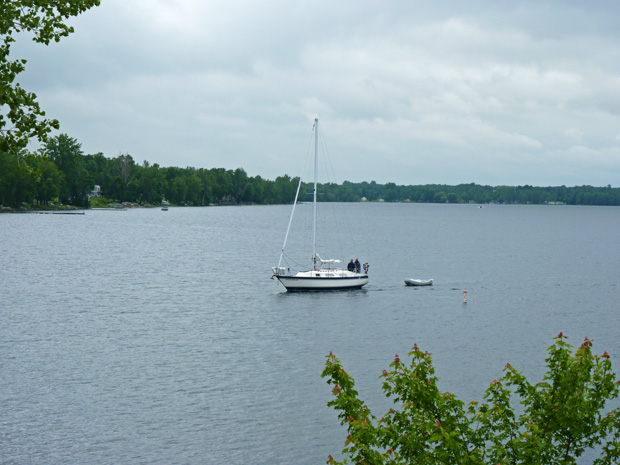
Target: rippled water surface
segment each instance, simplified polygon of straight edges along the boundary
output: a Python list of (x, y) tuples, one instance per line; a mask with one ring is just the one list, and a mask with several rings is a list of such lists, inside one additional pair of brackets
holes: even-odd
[[(507, 361), (534, 379), (543, 375), (545, 350), (560, 330), (577, 346), (586, 335), (594, 340), (595, 352), (608, 351), (619, 373), (620, 346), (617, 318), (620, 295), (620, 209), (610, 207), (428, 205), (420, 204), (348, 204), (323, 207), (345, 209), (359, 259), (370, 263), (371, 282), (364, 290), (332, 293), (287, 294), (269, 275), (278, 258), (288, 219), (290, 206), (141, 209), (126, 211), (87, 211), (85, 215), (0, 214), (0, 464), (145, 463), (316, 464), (341, 451), (345, 434), (334, 412), (326, 407), (331, 388), (320, 377), (326, 354), (333, 350), (356, 380), (358, 391), (378, 417), (390, 407), (380, 393), (379, 375), (398, 352), (402, 357), (415, 342), (432, 353), (442, 390), (454, 392), (465, 401), (480, 399), (489, 382), (500, 376)], [(431, 288), (404, 287), (403, 278), (434, 278)]]

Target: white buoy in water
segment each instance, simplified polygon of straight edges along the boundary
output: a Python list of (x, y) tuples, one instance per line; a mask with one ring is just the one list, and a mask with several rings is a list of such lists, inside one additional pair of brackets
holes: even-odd
[(468, 299), (468, 294), (466, 290), (464, 291), (463, 292), (464, 303), (467, 303)]

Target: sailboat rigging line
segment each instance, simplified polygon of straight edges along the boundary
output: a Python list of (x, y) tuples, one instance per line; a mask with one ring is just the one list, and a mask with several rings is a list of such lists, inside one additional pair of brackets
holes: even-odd
[[(312, 127), (312, 131), (311, 131), (309, 136), (304, 167), (301, 174), (294, 199), (292, 211), (290, 215), (286, 234), (283, 243), (280, 257), (278, 263), (278, 269), (281, 265), (281, 264), (288, 239), (296, 207), (298, 203), (300, 190), (305, 176), (306, 170), (311, 163), (310, 152), (311, 154), (312, 141), (314, 133), (316, 133), (316, 120)], [(299, 265), (299, 263), (292, 261), (297, 265)]]
[[(350, 221), (350, 215), (347, 208), (342, 207), (342, 202), (329, 202), (331, 208), (326, 208), (328, 205), (318, 207), (324, 212), (330, 211), (332, 220), (331, 224), (336, 226), (336, 229), (343, 231), (345, 233), (336, 235), (336, 240), (338, 244), (338, 250), (343, 258), (348, 254), (352, 254), (352, 256), (358, 256), (358, 245), (355, 239), (354, 229), (355, 220)], [(327, 141), (322, 132), (320, 138), (321, 155), (320, 159), (323, 175), (320, 176), (326, 180), (319, 186), (326, 192), (326, 185), (332, 182), (336, 183), (335, 171), (329, 149), (328, 150)], [(347, 238), (348, 242), (346, 248), (343, 243), (343, 238)]]
[(316, 270), (316, 229), (317, 207), (317, 189), (318, 167), (318, 118), (315, 118), (314, 128), (315, 134), (314, 168), (313, 198), (313, 248), (312, 255), (313, 265), (313, 269)]
[(289, 265), (289, 264), (293, 265), (297, 267), (302, 267), (306, 265), (307, 263), (305, 264), (298, 261), (293, 258), (287, 254), (285, 253), (283, 257), (284, 261)]
[(279, 258), (278, 266), (279, 268), (281, 263), (290, 230), (297, 202), (302, 181), (300, 176), (299, 182), (296, 193), (294, 202), (293, 203), (293, 207), (291, 215), (290, 214), (287, 230), (281, 251), (280, 260)]

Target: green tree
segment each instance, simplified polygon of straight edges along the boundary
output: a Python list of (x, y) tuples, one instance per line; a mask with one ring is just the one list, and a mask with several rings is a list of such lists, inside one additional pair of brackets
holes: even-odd
[(20, 158), (26, 162), (29, 169), (23, 170), (17, 159), (14, 155), (7, 152), (0, 151), (0, 204), (15, 207), (19, 207), (23, 203), (31, 204), (34, 200), (36, 188), (35, 185), (36, 182), (34, 174), (30, 168), (33, 162), (33, 156), (24, 151), (20, 152)]
[(139, 200), (142, 202), (158, 204), (162, 202), (164, 195), (164, 186), (166, 183), (165, 174), (163, 170), (161, 170), (158, 164), (150, 165), (145, 161), (138, 171), (139, 175), (140, 187), (138, 195)]
[(436, 203), (446, 203), (447, 201), (447, 197), (445, 192), (443, 191), (439, 191), (435, 193), (433, 197), (433, 202)]
[(112, 191), (113, 179), (111, 169), (111, 161), (101, 153), (99, 153), (92, 155), (87, 155), (84, 157), (85, 163), (85, 168), (91, 177), (94, 185), (99, 185), (102, 191), (104, 197), (109, 197)]
[(251, 194), (250, 202), (251, 201), (258, 204), (263, 204), (267, 203), (265, 197), (265, 191), (266, 181), (259, 176), (255, 176), (257, 177), (252, 178), (252, 184), (248, 187), (252, 187), (246, 191), (246, 195), (247, 193)]
[(26, 59), (11, 60), (9, 49), (21, 32), (33, 33), (33, 41), (47, 45), (53, 40), (57, 42), (75, 31), (64, 23), (68, 18), (79, 14), (100, 3), (100, 0), (37, 0), (21, 1), (0, 1), (0, 35), (2, 39), (0, 46), (0, 150), (18, 156), (21, 149), (25, 148), (30, 139), (36, 139), (43, 143), (52, 129), (58, 129), (59, 125), (58, 121), (44, 118), (45, 114), (36, 100), (36, 95), (23, 89), (16, 81), (17, 76), (25, 70)]
[(245, 192), (247, 185), (247, 175), (245, 171), (241, 168), (237, 168), (232, 175), (232, 194), (235, 199), (236, 203), (239, 204), (243, 201)]
[(387, 183), (385, 186), (385, 190), (383, 194), (383, 197), (386, 202), (393, 202), (398, 200), (398, 194), (397, 187), (395, 183)]
[(199, 205), (208, 205), (211, 203), (213, 195), (212, 192), (212, 175), (210, 171), (205, 169), (201, 169), (197, 172), (201, 182), (200, 196), (201, 195), (200, 201)]
[(175, 176), (172, 180), (168, 182), (169, 187), (168, 192), (169, 200), (174, 203), (180, 205), (185, 204), (187, 191), (187, 184), (185, 180), (182, 176)]
[(64, 181), (64, 176), (58, 169), (55, 163), (46, 156), (44, 155), (34, 156), (33, 162), (36, 175), (36, 192), (35, 196), (38, 203), (46, 205), (57, 197), (60, 187)]
[[(287, 174), (277, 177), (273, 186), (273, 203), (288, 204), (293, 202), (295, 198), (295, 194), (299, 183), (299, 178), (291, 178)], [(325, 185), (323, 189), (317, 188), (318, 192), (325, 192)], [(311, 188), (308, 192), (312, 192)], [(304, 197), (302, 200), (306, 200)]]
[(19, 174), (19, 167), (16, 158), (9, 153), (5, 151), (0, 150), (0, 205), (16, 205), (16, 199), (14, 195), (16, 185)]
[(251, 203), (253, 200), (255, 196), (255, 191), (254, 186), (251, 181), (249, 181), (245, 188), (243, 196), (241, 199), (243, 203)]
[(233, 187), (232, 184), (232, 171), (221, 168), (215, 168), (211, 170), (211, 179), (212, 182), (211, 189), (214, 200), (219, 203), (225, 200), (231, 196)]
[(201, 191), (202, 185), (201, 180), (197, 172), (194, 172), (187, 180), (187, 201), (192, 205), (196, 206), (201, 205), (202, 198)]
[(88, 205), (88, 196), (94, 184), (89, 174), (85, 168), (85, 159), (81, 150), (81, 146), (76, 139), (70, 137), (66, 134), (59, 134), (61, 135), (49, 139), (45, 148), (45, 152), (63, 174), (63, 181), (59, 190), (58, 196), (61, 203), (69, 204), (83, 207)]
[(135, 190), (132, 185), (136, 177), (135, 169), (136, 165), (134, 160), (130, 154), (119, 154), (117, 157), (111, 160), (111, 170), (113, 178), (110, 195), (114, 198), (122, 202), (135, 200)]
[[(523, 374), (507, 363), (503, 377), (490, 383), (482, 403), (472, 402), (466, 406), (450, 392), (440, 392), (430, 354), (414, 346), (409, 353), (412, 362), (408, 366), (397, 356), (381, 376), (385, 395), (392, 398), (397, 408), (392, 408), (378, 422), (354, 389), (354, 381), (333, 354), (329, 355), (322, 375), (333, 388), (334, 399), (327, 404), (337, 409), (341, 424), (347, 425), (349, 434), (345, 440), (344, 463), (387, 464), (542, 464), (572, 464), (588, 449), (599, 447), (600, 456), (594, 461), (595, 465), (616, 464), (620, 458), (620, 408), (604, 413), (605, 402), (617, 398), (619, 390), (608, 354), (594, 355), (591, 350), (592, 343), (588, 338), (574, 353), (561, 332), (548, 350), (547, 371), (542, 381), (536, 384), (529, 383)], [(517, 395), (522, 407), (517, 411), (510, 401)], [(330, 455), (326, 463), (340, 464)]]

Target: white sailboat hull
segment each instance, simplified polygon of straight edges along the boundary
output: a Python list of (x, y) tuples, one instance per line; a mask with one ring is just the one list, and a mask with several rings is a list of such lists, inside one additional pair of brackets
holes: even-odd
[(322, 270), (318, 271), (303, 271), (293, 275), (275, 275), (288, 291), (314, 291), (337, 290), (359, 289), (368, 283), (368, 275), (347, 271), (349, 270)]

